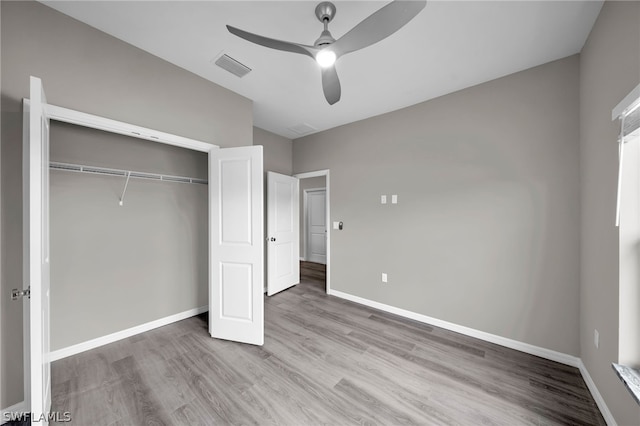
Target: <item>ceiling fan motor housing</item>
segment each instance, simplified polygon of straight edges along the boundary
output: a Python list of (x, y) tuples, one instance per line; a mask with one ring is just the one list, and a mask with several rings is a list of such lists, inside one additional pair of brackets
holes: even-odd
[(336, 8), (334, 4), (330, 2), (325, 1), (318, 4), (315, 10), (315, 14), (320, 22), (325, 23), (325, 19), (328, 24), (335, 16), (336, 12)]
[(330, 32), (327, 30), (323, 30), (319, 38), (315, 41), (314, 46), (318, 47), (321, 46), (332, 44), (335, 40), (332, 36)]

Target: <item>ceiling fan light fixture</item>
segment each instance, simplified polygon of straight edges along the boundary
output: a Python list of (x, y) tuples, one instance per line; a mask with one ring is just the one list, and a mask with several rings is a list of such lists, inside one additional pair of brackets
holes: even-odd
[(324, 49), (319, 52), (316, 56), (316, 60), (319, 65), (323, 68), (327, 68), (333, 66), (337, 58), (335, 53), (328, 49)]

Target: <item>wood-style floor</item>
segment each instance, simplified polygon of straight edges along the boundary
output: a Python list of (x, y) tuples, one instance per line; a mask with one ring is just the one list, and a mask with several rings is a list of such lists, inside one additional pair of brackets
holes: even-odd
[(437, 328), (418, 323), (326, 295), (316, 267), (311, 278), (305, 277), (300, 285), (265, 300), (265, 345), (260, 347), (212, 339), (207, 332), (206, 315), (195, 317), (55, 362), (52, 367), (53, 411), (70, 411), (74, 425), (280, 425), (417, 424), (506, 425), (605, 424), (577, 369)]

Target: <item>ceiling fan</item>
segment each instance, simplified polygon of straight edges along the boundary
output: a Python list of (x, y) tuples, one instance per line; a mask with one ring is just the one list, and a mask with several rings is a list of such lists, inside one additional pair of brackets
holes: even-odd
[(227, 24), (228, 31), (237, 36), (259, 45), (274, 49), (306, 55), (315, 60), (321, 67), (323, 91), (326, 99), (331, 106), (340, 100), (341, 94), (340, 82), (335, 67), (335, 63), (342, 55), (367, 47), (384, 39), (396, 32), (414, 18), (426, 6), (426, 0), (395, 0), (383, 7), (365, 19), (344, 35), (338, 39), (334, 39), (328, 29), (328, 25), (336, 15), (336, 8), (333, 3), (326, 1), (319, 3), (315, 9), (315, 15), (325, 28), (312, 46), (273, 39), (250, 33), (231, 26)]

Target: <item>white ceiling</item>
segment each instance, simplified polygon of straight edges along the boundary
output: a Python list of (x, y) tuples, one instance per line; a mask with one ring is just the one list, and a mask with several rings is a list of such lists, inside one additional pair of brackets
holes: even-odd
[[(423, 11), (404, 28), (379, 43), (341, 58), (336, 66), (342, 85), (342, 99), (333, 106), (328, 105), (323, 95), (319, 68), (310, 57), (263, 48), (231, 35), (225, 28), (227, 24), (268, 37), (312, 45), (323, 28), (314, 15), (316, 1), (43, 1), (49, 6), (248, 98), (254, 101), (254, 125), (292, 139), (300, 136), (288, 129), (304, 123), (320, 131), (408, 106), (506, 75), (580, 52), (602, 6), (603, 1), (429, 1)], [(338, 13), (329, 28), (336, 39), (388, 2), (370, 1), (334, 1)], [(214, 65), (213, 61), (220, 53), (226, 53), (252, 69), (245, 77), (239, 78)]]

